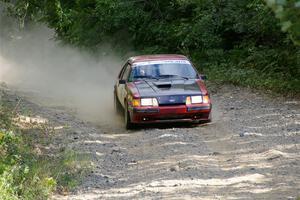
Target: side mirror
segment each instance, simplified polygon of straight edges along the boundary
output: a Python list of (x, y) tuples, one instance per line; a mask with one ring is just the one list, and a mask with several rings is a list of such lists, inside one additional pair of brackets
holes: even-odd
[(119, 84), (126, 84), (126, 80), (119, 80)]
[(200, 78), (203, 80), (207, 80), (207, 76), (205, 75), (200, 75)]

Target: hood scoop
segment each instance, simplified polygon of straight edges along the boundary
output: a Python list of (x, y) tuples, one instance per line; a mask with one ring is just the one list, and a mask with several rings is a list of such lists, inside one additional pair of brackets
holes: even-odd
[(155, 85), (155, 86), (160, 89), (170, 89), (172, 85), (171, 82), (158, 82), (153, 84)]

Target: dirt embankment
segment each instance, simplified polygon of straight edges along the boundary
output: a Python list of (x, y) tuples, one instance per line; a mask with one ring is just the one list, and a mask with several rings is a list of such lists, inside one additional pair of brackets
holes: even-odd
[[(67, 147), (79, 152), (91, 155), (92, 170), (75, 191), (66, 196), (55, 195), (53, 199), (237, 199), (296, 199), (300, 194), (300, 151), (300, 101), (277, 97), (273, 98), (247, 89), (230, 86), (225, 86), (215, 90), (212, 95), (214, 103), (214, 122), (206, 126), (180, 125), (153, 126), (131, 131), (125, 131), (118, 119), (114, 125), (103, 123), (89, 123), (78, 119), (73, 111), (58, 107), (49, 107), (41, 106), (26, 100), (21, 102), (22, 106), (29, 110), (31, 114), (41, 116), (62, 129), (55, 130), (56, 135), (52, 147)], [(31, 95), (23, 94), (25, 99)]]

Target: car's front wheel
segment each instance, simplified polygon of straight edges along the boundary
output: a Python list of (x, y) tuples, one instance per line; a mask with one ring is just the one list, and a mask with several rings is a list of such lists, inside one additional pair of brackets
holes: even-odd
[(134, 128), (133, 127), (133, 124), (131, 122), (130, 114), (128, 110), (128, 106), (126, 102), (125, 106), (126, 104), (124, 111), (124, 118), (125, 126), (127, 130), (130, 129)]
[(201, 124), (211, 123), (212, 121), (212, 113), (211, 111), (207, 120), (201, 120), (200, 123)]

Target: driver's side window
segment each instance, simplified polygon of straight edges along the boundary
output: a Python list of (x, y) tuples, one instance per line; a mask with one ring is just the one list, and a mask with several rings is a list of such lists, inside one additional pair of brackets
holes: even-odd
[(128, 62), (125, 67), (125, 69), (121, 77), (121, 80), (128, 80), (129, 75), (131, 70), (131, 66)]

